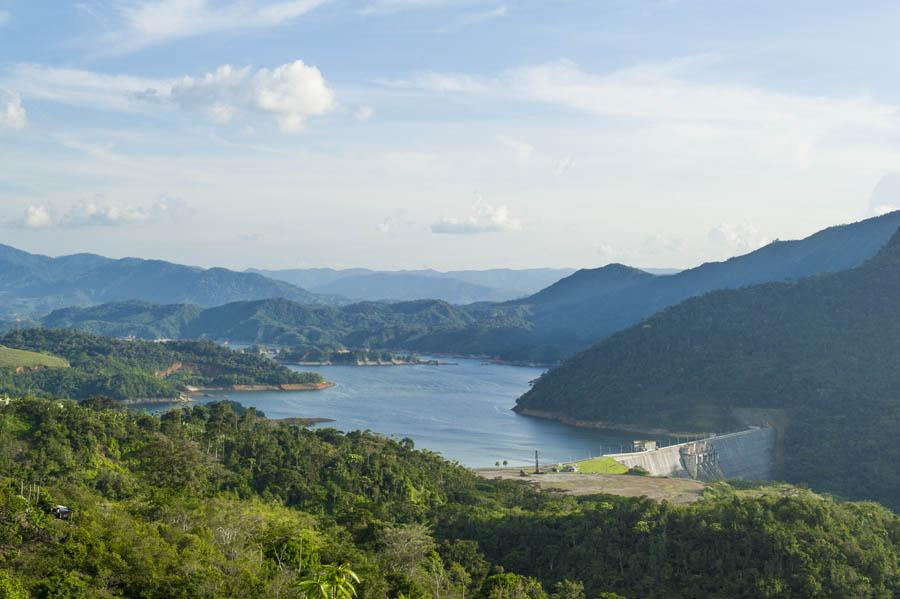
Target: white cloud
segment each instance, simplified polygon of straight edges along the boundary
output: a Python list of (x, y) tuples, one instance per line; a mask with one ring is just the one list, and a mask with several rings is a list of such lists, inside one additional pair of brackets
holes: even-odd
[(115, 227), (148, 223), (168, 219), (172, 219), (184, 214), (187, 209), (185, 203), (176, 198), (163, 197), (148, 206), (114, 205), (92, 201), (78, 202), (63, 211), (57, 211), (46, 205), (34, 205), (27, 207), (22, 217), (12, 224), (21, 228), (32, 229), (94, 227)]
[(225, 65), (201, 78), (186, 77), (172, 87), (171, 98), (175, 104), (185, 109), (202, 111), (218, 122), (229, 122), (238, 114), (246, 111), (274, 116), (283, 132), (301, 132), (306, 119), (311, 116), (322, 115), (332, 110), (335, 104), (334, 93), (318, 69), (299, 60), (272, 69), (260, 69), (254, 73), (249, 67), (240, 69)]
[(325, 114), (335, 108), (335, 94), (317, 68), (298, 60), (272, 69), (237, 68), (225, 64), (213, 72), (197, 78), (187, 76), (177, 80), (140, 78), (124, 75), (110, 75), (75, 69), (60, 69), (41, 65), (21, 64), (14, 67), (9, 82), (26, 97), (100, 110), (127, 112), (157, 113), (173, 106), (190, 111), (200, 111), (216, 123), (230, 123), (244, 113), (274, 117), (284, 132), (300, 131), (308, 117)]
[(0, 26), (4, 26), (5, 25), (9, 22), (10, 18), (10, 14), (9, 12), (4, 10), (0, 10)]
[(666, 236), (659, 234), (654, 234), (646, 238), (642, 246), (642, 253), (648, 255), (667, 255), (680, 253), (684, 246), (683, 239)]
[(36, 99), (99, 110), (114, 110), (124, 112), (136, 112), (149, 109), (158, 110), (160, 103), (164, 103), (172, 84), (171, 80), (142, 78), (125, 75), (111, 75), (76, 69), (58, 68), (33, 64), (19, 64), (12, 69), (8, 82), (27, 98)]
[(374, 109), (370, 106), (362, 106), (358, 108), (355, 114), (355, 118), (360, 121), (368, 121), (373, 117), (375, 113)]
[(0, 89), (0, 128), (20, 129), (27, 127), (27, 114), (25, 108), (23, 107), (21, 97), (16, 93), (6, 90)]
[(445, 94), (467, 94), (544, 104), (600, 117), (680, 124), (696, 124), (749, 135), (763, 132), (775, 143), (776, 138), (789, 138), (779, 143), (799, 157), (819, 138), (844, 129), (882, 130), (900, 130), (897, 106), (878, 102), (868, 97), (828, 98), (780, 92), (746, 85), (709, 83), (692, 81), (689, 76), (710, 63), (710, 57), (702, 56), (659, 64), (642, 65), (602, 74), (587, 73), (574, 62), (564, 60), (506, 70), (490, 77), (479, 77), (457, 73), (424, 72), (402, 81), (381, 81), (387, 86)]
[(513, 231), (521, 229), (521, 222), (510, 215), (508, 209), (504, 206), (494, 206), (477, 202), (473, 204), (471, 214), (464, 218), (445, 218), (433, 224), (431, 228), (432, 232), (438, 234), (470, 234)]
[(574, 164), (574, 159), (571, 157), (567, 157), (558, 161), (554, 167), (553, 172), (554, 177), (560, 177), (570, 170)]
[(331, 0), (321, 0), (259, 1), (255, 2), (228, 0), (213, 2), (209, 0), (147, 0), (122, 2), (118, 11), (123, 21), (123, 29), (109, 36), (104, 43), (121, 52), (132, 51), (173, 40), (218, 32), (264, 28), (280, 25), (301, 16)]
[(498, 142), (513, 152), (520, 163), (524, 165), (528, 163), (534, 151), (534, 146), (526, 142), (505, 136), (496, 137)]
[(770, 241), (764, 239), (756, 228), (748, 223), (744, 223), (737, 225), (732, 225), (725, 223), (721, 223), (709, 231), (708, 237), (711, 242), (717, 245), (726, 247), (730, 250), (747, 251), (752, 251), (758, 249)]
[(900, 209), (900, 172), (891, 172), (882, 176), (871, 195), (869, 203), (869, 214), (876, 216), (883, 215)]
[(39, 206), (29, 206), (26, 210), (19, 224), (24, 228), (31, 229), (39, 229), (52, 227), (54, 223), (47, 207), (38, 205)]

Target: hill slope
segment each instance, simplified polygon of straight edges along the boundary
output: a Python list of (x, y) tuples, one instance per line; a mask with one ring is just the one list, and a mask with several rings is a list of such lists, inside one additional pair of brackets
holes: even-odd
[(896, 234), (878, 255), (857, 269), (804, 279), (795, 283), (766, 284), (732, 291), (720, 291), (686, 301), (592, 347), (541, 378), (517, 403), (517, 411), (535, 410), (614, 424), (696, 431), (726, 430), (741, 426), (734, 408), (785, 409), (789, 421), (783, 477), (854, 497), (873, 498), (900, 506), (900, 474), (894, 466), (900, 459), (896, 433), (900, 428), (900, 233)]
[[(664, 308), (717, 289), (731, 289), (762, 283), (797, 279), (817, 274), (842, 271), (859, 265), (876, 254), (900, 226), (900, 211), (883, 216), (824, 230), (802, 240), (772, 243), (756, 251), (721, 262), (706, 264), (668, 276), (654, 276), (619, 265), (580, 271), (537, 294), (512, 303), (528, 310), (532, 330), (525, 345), (508, 358), (526, 359), (529, 353), (555, 354), (559, 358), (567, 357), (616, 332), (635, 324)], [(491, 347), (482, 353), (495, 353)]]
[(6, 246), (0, 246), (0, 310), (12, 313), (44, 312), (65, 306), (84, 306), (135, 299), (159, 303), (191, 303), (203, 306), (214, 306), (236, 301), (280, 297), (304, 303), (330, 303), (332, 299), (313, 294), (303, 289), (253, 273), (241, 273), (220, 268), (204, 269), (162, 261), (131, 258), (116, 260), (90, 254), (83, 254), (54, 258), (31, 254)]
[(11, 348), (0, 345), (0, 368), (16, 369), (21, 368), (37, 368), (41, 367), (52, 368), (64, 368), (70, 366), (65, 359), (45, 353), (34, 352)]

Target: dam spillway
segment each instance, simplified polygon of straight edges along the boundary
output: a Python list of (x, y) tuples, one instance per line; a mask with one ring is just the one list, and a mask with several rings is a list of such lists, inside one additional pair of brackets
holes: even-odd
[(777, 431), (770, 427), (762, 427), (665, 447), (649, 451), (607, 455), (628, 467), (641, 467), (654, 476), (680, 477), (708, 481), (736, 478), (748, 480), (770, 480), (774, 477)]

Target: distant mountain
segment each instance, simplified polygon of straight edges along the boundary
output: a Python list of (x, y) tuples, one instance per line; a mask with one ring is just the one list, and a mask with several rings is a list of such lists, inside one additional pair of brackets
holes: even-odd
[(334, 299), (316, 295), (298, 287), (253, 273), (240, 273), (221, 268), (205, 269), (162, 261), (127, 258), (117, 260), (91, 254), (81, 254), (56, 258), (32, 254), (7, 246), (0, 245), (0, 309), (8, 314), (39, 313), (66, 306), (86, 306), (134, 299), (158, 303), (189, 303), (205, 306), (219, 305), (236, 301), (280, 297), (303, 303), (328, 303)]
[(434, 270), (377, 271), (359, 268), (340, 270), (318, 268), (314, 269), (271, 270), (249, 270), (256, 273), (304, 287), (316, 293), (338, 295), (361, 301), (376, 301), (383, 300), (406, 301), (421, 299), (434, 299), (456, 304), (464, 304), (488, 301), (504, 301), (527, 296), (573, 273), (574, 269), (493, 269), (480, 271), (472, 270), (442, 272)]
[(566, 357), (667, 307), (714, 290), (735, 288), (767, 282), (796, 280), (808, 276), (853, 268), (875, 255), (900, 226), (900, 211), (848, 225), (832, 227), (799, 241), (776, 241), (754, 252), (717, 263), (709, 263), (668, 276), (654, 276), (642, 271), (620, 265), (581, 271), (530, 297), (509, 303), (527, 311), (531, 329), (523, 338), (521, 331), (510, 331), (519, 341), (510, 353), (508, 340), (495, 338), (496, 345), (484, 346), (481, 353), (498, 354), (510, 359), (549, 361)]
[(142, 339), (173, 338), (193, 339), (202, 338), (248, 343), (264, 343), (291, 346), (336, 346), (410, 349), (426, 351), (436, 347), (451, 346), (453, 334), (476, 328), (485, 334), (491, 331), (527, 327), (527, 322), (515, 318), (515, 312), (482, 310), (476, 314), (465, 308), (434, 300), (391, 303), (366, 302), (344, 306), (304, 305), (281, 298), (234, 303), (205, 309), (187, 305), (157, 305), (134, 301), (82, 308), (68, 308), (55, 311), (41, 320), (40, 325), (47, 328), (73, 329), (116, 337), (134, 336)]
[[(619, 264), (577, 272), (526, 298), (505, 302), (480, 302), (462, 306), (438, 300), (402, 302), (394, 305), (366, 302), (340, 307), (297, 305), (311, 302), (241, 302), (224, 305), (219, 309), (195, 314), (185, 307), (103, 306), (98, 310), (72, 311), (53, 314), (43, 321), (48, 326), (66, 326), (113, 334), (133, 334), (152, 337), (201, 336), (247, 342), (332, 344), (338, 343), (352, 346), (491, 356), (518, 362), (555, 363), (667, 307), (714, 290), (740, 287), (763, 282), (789, 280), (851, 268), (873, 256), (900, 226), (900, 212), (850, 225), (831, 228), (800, 241), (773, 243), (755, 252), (720, 263), (711, 263), (672, 275), (660, 276)], [(179, 293), (172, 302), (160, 298), (153, 301), (181, 304), (189, 303), (196, 294)], [(152, 296), (159, 284), (144, 292)]]
[(336, 295), (358, 300), (391, 300), (408, 301), (422, 299), (438, 299), (454, 304), (467, 304), (482, 301), (504, 301), (516, 295), (512, 292), (489, 287), (451, 278), (403, 273), (372, 273), (369, 274), (349, 276), (316, 288), (317, 293)]
[[(812, 277), (790, 283), (773, 283), (707, 294), (672, 307), (586, 350), (542, 377), (518, 402), (516, 409), (640, 428), (662, 428), (678, 431), (720, 431), (740, 428), (750, 414), (765, 419), (767, 410), (783, 410), (786, 416), (775, 419), (786, 423), (785, 458), (781, 476), (844, 495), (877, 499), (900, 508), (900, 445), (896, 437), (900, 421), (900, 232), (878, 254), (860, 267), (848, 271)], [(866, 244), (852, 244), (832, 230), (825, 235), (845, 250)], [(793, 245), (794, 255), (812, 256)], [(834, 252), (835, 260), (845, 259), (845, 252)], [(822, 243), (819, 248), (837, 249)]]

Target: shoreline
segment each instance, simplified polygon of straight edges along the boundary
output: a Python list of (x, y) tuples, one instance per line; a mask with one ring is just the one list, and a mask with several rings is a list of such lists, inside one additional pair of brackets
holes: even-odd
[(319, 383), (285, 384), (275, 385), (243, 385), (239, 384), (222, 387), (204, 387), (186, 386), (186, 393), (187, 397), (199, 395), (206, 393), (225, 392), (259, 392), (272, 391), (293, 392), (316, 391), (328, 389), (336, 386), (335, 382), (327, 381)]
[(709, 433), (674, 431), (662, 428), (649, 427), (604, 421), (586, 420), (578, 419), (558, 413), (515, 406), (512, 410), (520, 415), (559, 422), (566, 425), (578, 428), (589, 428), (653, 436), (684, 437), (696, 437), (700, 439), (707, 437)]

